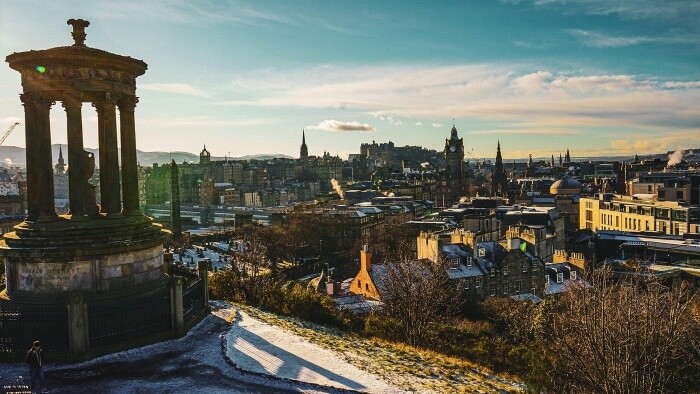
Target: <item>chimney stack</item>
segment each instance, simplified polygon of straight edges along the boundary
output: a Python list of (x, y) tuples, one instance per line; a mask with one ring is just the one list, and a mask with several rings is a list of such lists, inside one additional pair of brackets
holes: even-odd
[(360, 262), (360, 270), (363, 271), (369, 272), (369, 271), (371, 267), (371, 253), (368, 249), (368, 245), (364, 243), (363, 248), (361, 251)]

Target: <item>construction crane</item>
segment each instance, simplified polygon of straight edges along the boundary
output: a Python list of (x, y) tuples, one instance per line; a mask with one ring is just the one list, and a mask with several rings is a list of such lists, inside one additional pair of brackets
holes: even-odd
[(8, 130), (4, 133), (0, 139), (0, 145), (2, 145), (16, 126), (20, 125), (20, 123), (18, 122), (16, 122), (10, 126)]

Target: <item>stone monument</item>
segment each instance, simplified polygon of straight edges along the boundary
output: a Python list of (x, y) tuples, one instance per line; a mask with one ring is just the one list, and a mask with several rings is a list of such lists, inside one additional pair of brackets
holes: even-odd
[[(10, 339), (15, 347), (24, 348), (31, 335), (58, 353), (86, 354), (100, 347), (113, 347), (125, 343), (140, 343), (169, 335), (174, 331), (173, 281), (166, 273), (163, 257), (163, 243), (167, 232), (140, 211), (139, 204), (134, 111), (138, 100), (136, 93), (136, 78), (146, 72), (147, 64), (140, 60), (85, 46), (85, 28), (91, 24), (83, 19), (69, 19), (75, 42), (70, 46), (14, 53), (5, 58), (10, 67), (20, 73), (23, 91), (20, 96), (25, 112), (27, 164), (27, 215), (25, 220), (4, 236), (0, 244), (0, 254), (5, 260), (7, 285), (0, 295), (2, 337)], [(51, 149), (50, 110), (60, 101), (67, 120), (69, 197), (70, 211), (66, 216), (55, 213)], [(94, 155), (83, 150), (83, 134), (93, 132), (98, 134), (101, 203), (96, 205), (95, 186), (89, 183), (96, 165)], [(82, 117), (85, 102), (97, 111), (98, 130), (83, 130)]]

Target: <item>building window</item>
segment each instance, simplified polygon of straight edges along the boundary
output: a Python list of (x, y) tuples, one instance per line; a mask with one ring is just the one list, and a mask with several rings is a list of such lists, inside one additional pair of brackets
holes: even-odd
[(676, 199), (679, 199), (680, 200), (684, 198), (684, 192), (682, 191), (676, 191)]
[(527, 267), (528, 265), (526, 261), (522, 263), (522, 272), (525, 273), (527, 272)]
[(485, 254), (485, 249), (483, 248), (478, 248), (478, 256), (481, 257), (485, 257), (486, 253)]
[(469, 290), (470, 286), (470, 279), (468, 278), (464, 280), (464, 288), (465, 290)]
[(495, 276), (495, 269), (496, 268), (492, 267), (490, 269), (490, 276), (493, 277)]
[(509, 265), (505, 264), (503, 266), (502, 272), (503, 270), (503, 275), (506, 276), (508, 275), (508, 266)]
[(572, 270), (571, 272), (570, 270), (570, 278), (573, 282), (574, 281), (577, 279), (577, 272)]
[(454, 270), (459, 269), (459, 258), (452, 258), (454, 259), (450, 259), (450, 269)]
[(557, 273), (557, 283), (563, 283), (563, 273)]
[(550, 283), (550, 277), (547, 273), (545, 276), (545, 282), (548, 286)]
[(368, 283), (365, 283), (365, 290), (368, 291), (369, 290)]
[(515, 289), (516, 294), (520, 294), (521, 292), (521, 281), (519, 280), (518, 279), (515, 283)]
[(466, 262), (468, 267), (471, 267), (472, 265), (472, 257), (470, 256), (466, 258)]
[(507, 296), (509, 288), (509, 284), (508, 282), (504, 282), (503, 284), (503, 288), (502, 293)]
[(496, 294), (496, 287), (495, 283), (491, 283), (490, 286), (490, 294), (491, 296), (495, 296)]
[(475, 288), (480, 288), (482, 285), (482, 276), (481, 278), (480, 276), (476, 278)]

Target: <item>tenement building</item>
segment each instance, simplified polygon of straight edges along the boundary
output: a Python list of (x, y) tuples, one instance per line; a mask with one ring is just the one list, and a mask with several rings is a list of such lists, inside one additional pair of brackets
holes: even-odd
[[(71, 19), (75, 43), (69, 46), (10, 54), (6, 59), (11, 68), (21, 73), (23, 92), (20, 96), (25, 112), (27, 159), (27, 217), (0, 241), (0, 254), (4, 259), (7, 278), (6, 287), (0, 294), (0, 324), (6, 353), (20, 355), (32, 341), (38, 339), (45, 343), (46, 350), (58, 357), (85, 358), (113, 350), (182, 335), (188, 324), (206, 312), (206, 275), (192, 288), (183, 289), (183, 278), (168, 276), (163, 255), (164, 230), (140, 211), (139, 202), (134, 113), (136, 104), (136, 78), (145, 73), (147, 66), (143, 61), (88, 47), (84, 43), (88, 21)], [(70, 213), (57, 215), (54, 205), (54, 175), (51, 151), (51, 109), (59, 100), (65, 110), (67, 125), (68, 193)], [(83, 147), (83, 103), (88, 103), (96, 110), (98, 123), (96, 132), (99, 137), (99, 163)], [(95, 171), (96, 163), (99, 167), (100, 206), (96, 201), (95, 186), (88, 181)], [(183, 307), (184, 293), (196, 300)], [(183, 310), (195, 310), (194, 315), (184, 315)]]
[(631, 196), (623, 196), (611, 194), (599, 194), (593, 197), (582, 197), (579, 202), (580, 210), (579, 224), (581, 229), (589, 229), (594, 231), (603, 230), (615, 230), (631, 232), (642, 232), (646, 231), (674, 235), (681, 235), (687, 233), (700, 233), (700, 206), (688, 206), (676, 201), (657, 201), (652, 198), (647, 199)]

